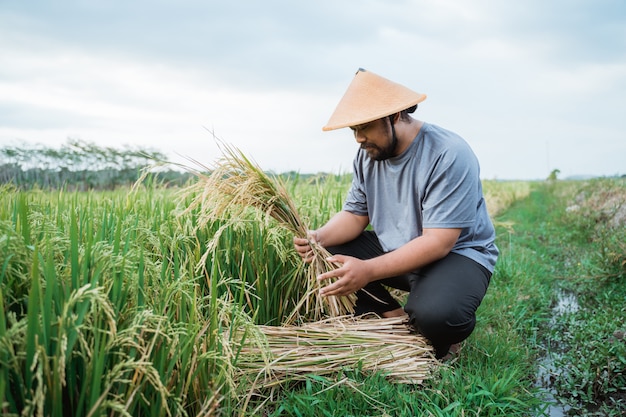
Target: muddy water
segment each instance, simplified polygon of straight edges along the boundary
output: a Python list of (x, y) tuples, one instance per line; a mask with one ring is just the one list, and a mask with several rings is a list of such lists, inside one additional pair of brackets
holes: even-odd
[[(549, 341), (546, 341), (545, 352), (544, 356), (539, 359), (536, 380), (536, 386), (542, 388), (542, 392), (543, 400), (550, 404), (545, 415), (551, 417), (563, 417), (568, 415), (569, 407), (561, 404), (557, 399), (556, 392), (552, 387), (554, 379), (564, 371), (559, 369), (555, 365), (560, 357), (560, 352), (551, 350), (549, 345)], [(555, 306), (552, 311), (552, 316), (548, 324), (551, 328), (554, 326), (558, 317), (578, 311), (579, 307), (578, 301), (574, 295), (565, 291), (559, 290), (557, 293), (557, 301)]]

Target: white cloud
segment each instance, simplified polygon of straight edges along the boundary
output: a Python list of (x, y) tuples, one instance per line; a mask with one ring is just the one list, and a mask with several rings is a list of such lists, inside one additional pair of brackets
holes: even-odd
[(622, 8), (607, 0), (590, 9), (585, 2), (546, 2), (499, 3), (486, 0), (458, 1), (329, 1), (302, 3), (272, 0), (261, 2), (208, 4), (200, 1), (110, 3), (70, 2), (59, 5), (42, 0), (36, 5), (9, 3), (0, 14), (0, 144), (19, 138), (35, 142), (60, 143), (71, 137), (108, 144), (131, 144), (156, 147), (167, 153), (179, 152), (208, 162), (218, 154), (209, 130), (246, 151), (266, 169), (308, 172), (349, 170), (356, 147), (349, 131), (322, 133), (321, 129), (358, 67), (364, 67), (429, 95), (416, 116), (459, 132), (472, 144), (482, 163), (485, 178), (545, 178), (553, 163), (563, 172), (577, 173), (576, 168), (601, 175), (624, 172), (624, 164), (614, 156), (626, 154), (625, 123), (619, 112), (626, 104), (626, 51), (624, 47), (626, 14), (618, 15)]

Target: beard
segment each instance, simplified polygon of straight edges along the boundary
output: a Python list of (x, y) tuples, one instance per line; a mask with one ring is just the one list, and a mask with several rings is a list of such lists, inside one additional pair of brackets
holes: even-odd
[(362, 144), (361, 149), (365, 150), (370, 158), (377, 161), (382, 161), (394, 156), (398, 144), (398, 140), (395, 134), (391, 134), (391, 138), (386, 146), (382, 147), (372, 144)]

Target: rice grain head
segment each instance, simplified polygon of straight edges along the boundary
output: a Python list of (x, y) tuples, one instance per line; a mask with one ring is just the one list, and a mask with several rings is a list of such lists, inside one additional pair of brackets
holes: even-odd
[[(271, 177), (241, 151), (233, 146), (221, 144), (223, 156), (210, 168), (191, 160), (199, 169), (184, 167), (197, 176), (198, 181), (185, 189), (182, 195), (187, 196), (191, 195), (195, 196), (184, 212), (199, 208), (200, 214), (198, 227), (204, 226), (210, 222), (216, 220), (233, 223), (245, 218), (250, 209), (261, 212), (267, 220), (274, 219), (277, 224), (297, 236), (307, 236), (308, 228), (298, 212), (296, 205), (289, 195), (283, 181), (278, 177)], [(321, 297), (318, 290), (331, 282), (321, 283), (316, 279), (319, 274), (336, 269), (340, 265), (327, 261), (330, 253), (315, 242), (310, 242), (314, 255), (311, 264), (302, 266), (306, 277), (305, 295), (298, 303), (286, 320), (286, 324), (307, 320), (319, 320), (325, 317), (336, 317), (353, 313), (356, 295)]]

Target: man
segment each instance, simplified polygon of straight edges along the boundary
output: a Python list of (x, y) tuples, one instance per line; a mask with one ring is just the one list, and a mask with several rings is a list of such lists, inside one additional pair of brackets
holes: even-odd
[[(376, 313), (384, 318), (408, 314), (409, 324), (431, 341), (438, 359), (443, 358), (473, 331), (476, 321), (475, 314), (486, 292), (498, 256), (493, 225), (488, 215), (482, 192), (478, 161), (469, 146), (460, 136), (434, 125), (414, 119), (411, 115), (426, 96), (360, 68), (323, 131), (349, 127), (360, 147), (354, 159), (352, 184), (342, 210), (331, 218), (325, 225), (303, 237), (294, 237), (295, 248), (305, 261), (310, 261), (311, 251), (308, 240), (313, 240), (333, 253), (331, 261), (340, 264), (339, 268), (318, 276), (320, 280), (336, 277), (337, 281), (319, 290), (322, 296), (339, 296), (357, 292), (355, 314)], [(409, 292), (404, 310), (385, 287), (401, 289)]]

